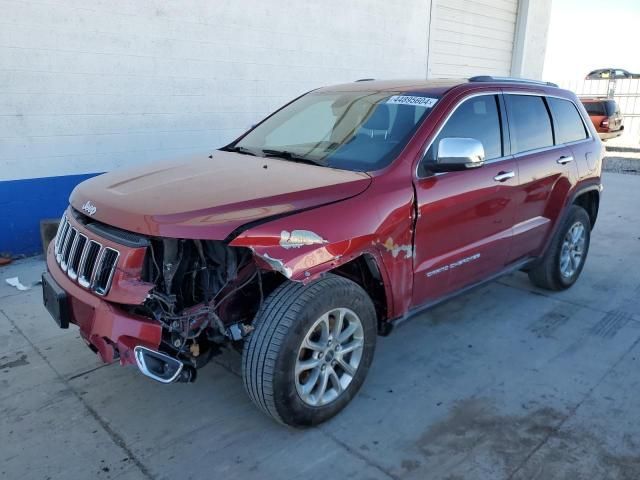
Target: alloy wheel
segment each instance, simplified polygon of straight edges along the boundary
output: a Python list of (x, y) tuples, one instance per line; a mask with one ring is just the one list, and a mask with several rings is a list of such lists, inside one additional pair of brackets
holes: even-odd
[(345, 308), (335, 308), (319, 317), (308, 331), (299, 349), (295, 367), (295, 379), (296, 389), (303, 402), (311, 406), (323, 406), (337, 399), (348, 387), (354, 378), (362, 357), (364, 342), (364, 332), (361, 320), (352, 310)]
[(571, 278), (579, 269), (584, 259), (584, 253), (586, 241), (586, 229), (582, 222), (575, 222), (567, 232), (563, 241), (560, 256), (560, 271), (562, 276), (566, 278)]

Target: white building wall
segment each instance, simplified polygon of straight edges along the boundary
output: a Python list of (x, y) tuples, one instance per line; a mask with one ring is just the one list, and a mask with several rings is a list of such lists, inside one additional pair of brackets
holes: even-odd
[(428, 70), (430, 78), (458, 78), (482, 75), (510, 76), (518, 5), (518, 0), (433, 0), (428, 58)]
[(130, 164), (215, 148), (230, 140), (281, 104), (314, 87), (366, 77), (385, 78), (424, 78), (426, 69), (426, 42), (430, 0), (415, 0), (291, 2), (282, 0), (218, 1), (184, 0), (175, 3), (149, 0), (88, 0), (28, 1), (0, 0), (0, 180), (54, 176), (103, 171)]
[(512, 62), (511, 75), (520, 78), (542, 79), (547, 43), (550, 16), (552, 4), (552, 0), (519, 0), (517, 22), (514, 43), (514, 52)]
[(534, 0), (235, 0), (183, 0), (176, 2), (157, 0), (0, 0), (0, 253), (32, 253), (40, 250), (39, 220), (59, 217), (74, 186), (89, 176), (123, 166), (210, 151), (227, 143), (273, 110), (298, 95), (316, 87), (364, 78), (419, 78), (443, 76), (460, 77), (482, 74), (508, 75), (513, 58), (533, 67), (528, 76), (537, 77), (537, 65), (528, 60), (538, 48), (540, 24), (545, 22), (544, 9), (533, 9)]

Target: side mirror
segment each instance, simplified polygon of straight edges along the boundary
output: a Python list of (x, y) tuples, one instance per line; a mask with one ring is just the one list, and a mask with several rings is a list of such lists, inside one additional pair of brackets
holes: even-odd
[(432, 169), (437, 172), (456, 171), (480, 167), (484, 164), (485, 152), (482, 144), (479, 140), (472, 138), (460, 138), (452, 137), (441, 139), (438, 144), (438, 152), (435, 165), (431, 165)]

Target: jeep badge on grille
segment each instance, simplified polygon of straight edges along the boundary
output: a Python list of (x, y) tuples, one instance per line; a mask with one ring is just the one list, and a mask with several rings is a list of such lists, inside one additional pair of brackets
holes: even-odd
[(90, 201), (88, 201), (82, 206), (82, 210), (88, 214), (90, 216), (94, 215), (96, 213), (97, 209)]

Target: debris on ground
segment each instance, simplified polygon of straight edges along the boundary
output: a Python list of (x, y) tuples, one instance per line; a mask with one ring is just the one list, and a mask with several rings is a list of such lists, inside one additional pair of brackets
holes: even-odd
[(0, 257), (0, 266), (2, 266), (10, 264), (13, 260), (12, 258), (8, 257)]
[(5, 279), (6, 283), (12, 286), (21, 291), (25, 291), (29, 290), (35, 286), (40, 285), (42, 280), (38, 280), (26, 286), (20, 282), (19, 277), (12, 277)]

